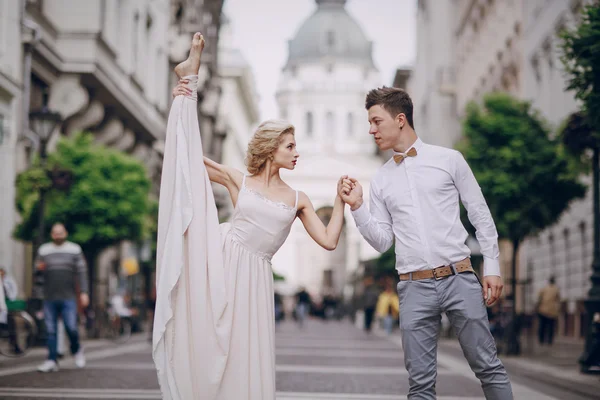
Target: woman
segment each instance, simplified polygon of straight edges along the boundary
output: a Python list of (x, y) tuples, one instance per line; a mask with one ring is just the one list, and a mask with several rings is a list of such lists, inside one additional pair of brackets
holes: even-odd
[[(342, 228), (344, 204), (337, 195), (331, 219), (327, 227), (322, 224), (306, 194), (292, 189), (280, 178), (279, 169), (294, 169), (298, 159), (293, 125), (277, 120), (266, 121), (258, 127), (248, 146), (247, 159), (248, 175), (203, 157), (197, 118), (195, 97), (197, 77), (204, 40), (200, 34), (195, 33), (189, 58), (174, 69), (181, 82), (173, 91), (175, 98), (169, 115), (161, 187), (157, 260), (157, 301), (153, 343), (153, 354), (164, 399), (275, 400), (274, 297), (271, 264), (271, 258), (284, 242), (295, 219), (300, 218), (310, 236), (325, 249), (332, 250), (336, 248)], [(230, 224), (219, 227), (210, 181), (227, 187), (235, 208)]]

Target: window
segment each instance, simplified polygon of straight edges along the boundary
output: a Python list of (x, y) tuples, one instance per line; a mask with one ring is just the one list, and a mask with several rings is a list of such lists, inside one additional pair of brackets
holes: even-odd
[(312, 137), (314, 132), (314, 125), (313, 116), (312, 112), (308, 112), (307, 111), (305, 119), (306, 118), (305, 124), (306, 122), (306, 131), (307, 137)]
[(587, 254), (586, 250), (587, 246), (586, 226), (585, 222), (582, 221), (579, 226), (580, 233), (581, 253), (581, 268), (583, 281), (582, 283), (583, 287), (586, 287), (589, 276), (588, 272), (589, 270), (589, 266), (587, 260)]
[(333, 133), (334, 135), (335, 127), (334, 120), (334, 116), (332, 112), (327, 112), (326, 117), (326, 131), (325, 133), (327, 137), (332, 137)]
[(134, 17), (133, 29), (132, 38), (132, 68), (134, 72), (137, 70), (138, 57), (139, 47), (138, 49), (139, 41), (139, 23), (140, 17), (137, 11)]
[(4, 143), (5, 135), (4, 120), (4, 116), (0, 114), (0, 146)]
[(335, 33), (332, 31), (328, 31), (327, 34), (327, 46), (328, 50), (333, 49), (335, 46)]
[(348, 113), (347, 118), (347, 133), (350, 137), (354, 136), (354, 118), (352, 113)]

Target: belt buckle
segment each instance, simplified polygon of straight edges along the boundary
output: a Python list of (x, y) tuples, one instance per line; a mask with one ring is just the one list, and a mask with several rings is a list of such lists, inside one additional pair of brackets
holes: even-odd
[[(451, 267), (453, 266), (441, 266), (433, 269), (433, 274), (436, 281), (438, 281), (444, 279), (448, 277), (456, 274), (455, 270)], [(447, 268), (445, 267), (449, 267), (451, 271), (451, 274), (449, 275), (443, 276), (439, 276), (438, 273), (442, 268)]]

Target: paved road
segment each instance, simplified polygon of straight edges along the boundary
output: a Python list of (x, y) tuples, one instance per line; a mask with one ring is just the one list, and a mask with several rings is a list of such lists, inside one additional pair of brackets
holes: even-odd
[[(301, 330), (291, 323), (279, 326), (276, 334), (277, 356), (277, 400), (331, 400), (342, 399), (381, 400), (404, 399), (408, 390), (407, 374), (404, 368), (398, 336), (367, 335), (346, 322), (328, 323), (311, 321)], [(0, 359), (0, 399), (36, 400), (77, 399), (150, 400), (160, 398), (150, 351), (150, 345), (140, 336), (121, 346), (99, 341), (86, 344), (89, 365), (83, 370), (75, 369), (71, 360), (64, 360), (60, 373), (42, 374), (35, 372), (36, 364), (45, 357), (43, 349), (36, 350), (26, 358), (15, 360)], [(484, 399), (479, 385), (455, 346), (440, 346), (437, 392), (439, 400), (467, 400)], [(530, 378), (520, 379), (514, 378), (515, 398), (531, 400), (585, 400), (591, 397), (581, 397), (546, 384), (534, 383)]]

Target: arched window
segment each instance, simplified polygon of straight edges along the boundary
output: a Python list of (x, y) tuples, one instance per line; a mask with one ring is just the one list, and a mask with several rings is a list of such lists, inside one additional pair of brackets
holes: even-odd
[(333, 113), (329, 111), (326, 115), (326, 130), (325, 135), (328, 137), (332, 137), (335, 131), (335, 124), (334, 117)]
[(311, 113), (310, 111), (306, 113), (306, 122), (305, 120), (306, 126), (306, 134), (308, 137), (312, 137), (314, 132), (314, 124), (312, 111)]

